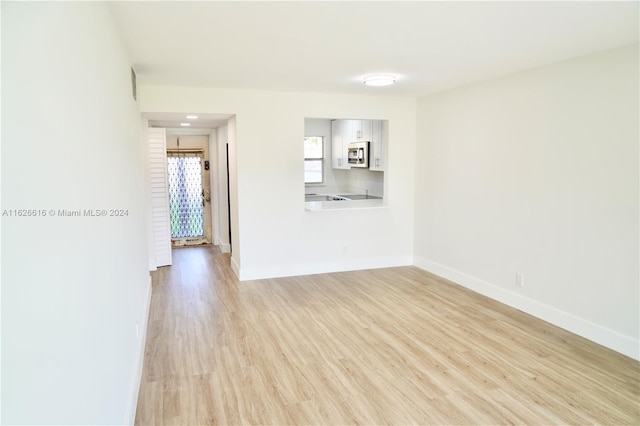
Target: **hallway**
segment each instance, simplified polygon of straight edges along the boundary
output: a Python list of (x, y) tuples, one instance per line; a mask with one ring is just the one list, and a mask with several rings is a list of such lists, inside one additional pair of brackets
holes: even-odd
[(639, 420), (640, 372), (638, 362), (413, 267), (407, 267), (238, 282), (229, 265), (229, 256), (210, 246), (173, 249), (174, 266), (159, 269), (154, 276), (144, 369), (135, 424), (332, 424), (497, 424), (516, 423), (539, 424), (637, 424)]

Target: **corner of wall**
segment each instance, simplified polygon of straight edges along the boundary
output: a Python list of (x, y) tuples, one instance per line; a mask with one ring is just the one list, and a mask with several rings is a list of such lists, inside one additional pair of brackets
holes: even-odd
[(145, 308), (144, 315), (140, 322), (139, 328), (140, 330), (140, 334), (138, 338), (138, 343), (136, 363), (133, 380), (131, 386), (129, 407), (126, 416), (126, 424), (133, 425), (135, 422), (139, 393), (142, 377), (146, 344), (146, 339), (152, 292), (152, 277), (149, 275), (147, 287), (147, 292), (145, 300)]
[(230, 262), (231, 262), (231, 267), (236, 276), (240, 281), (241, 279), (242, 281), (240, 268), (236, 260), (232, 255)]
[(482, 295), (524, 312), (613, 350), (627, 356), (640, 361), (640, 341), (552, 307), (537, 301), (509, 291), (491, 283), (479, 279), (449, 267), (424, 258), (414, 258), (414, 265), (428, 272), (444, 278)]

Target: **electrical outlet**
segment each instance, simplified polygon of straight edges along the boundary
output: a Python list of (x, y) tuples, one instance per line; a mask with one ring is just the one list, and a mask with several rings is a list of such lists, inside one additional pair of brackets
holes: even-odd
[(523, 274), (520, 273), (516, 273), (516, 286), (523, 287), (524, 285), (524, 278)]

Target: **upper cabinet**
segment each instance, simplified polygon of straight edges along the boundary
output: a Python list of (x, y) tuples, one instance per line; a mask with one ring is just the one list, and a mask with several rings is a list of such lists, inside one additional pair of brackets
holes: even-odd
[(332, 120), (332, 167), (335, 169), (350, 169), (348, 162), (348, 145), (353, 142), (369, 141), (369, 169), (375, 171), (385, 171), (384, 140), (383, 121), (379, 120)]
[(343, 139), (347, 141), (347, 143), (365, 141), (371, 141), (373, 136), (372, 131), (372, 120), (339, 120), (343, 122)]
[(383, 129), (383, 121), (379, 120), (371, 121), (372, 135), (369, 146), (369, 170), (384, 171), (385, 169), (385, 159), (386, 157), (383, 152), (385, 139)]
[(345, 120), (334, 120), (331, 122), (332, 130), (332, 169), (350, 169), (348, 162), (348, 143), (343, 136), (345, 132)]

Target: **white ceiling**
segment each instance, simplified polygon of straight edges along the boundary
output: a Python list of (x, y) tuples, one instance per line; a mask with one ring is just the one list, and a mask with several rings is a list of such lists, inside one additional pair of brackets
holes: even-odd
[[(227, 121), (231, 116), (230, 114), (221, 114), (201, 113), (192, 111), (185, 113), (171, 113), (167, 112), (157, 113), (143, 113), (142, 116), (149, 121), (150, 127), (156, 127), (167, 128), (167, 134), (194, 135), (205, 135), (210, 133), (210, 129), (217, 128), (225, 125)], [(192, 124), (188, 127), (181, 127), (180, 123), (186, 122)], [(196, 115), (198, 119), (188, 119), (186, 115)]]
[[(421, 2), (351, 2), (285, 2), (145, 1), (141, 2), (110, 2), (110, 8), (127, 44), (140, 84), (195, 86), (265, 90), (419, 96), (502, 75), (595, 52), (638, 43), (638, 2)], [(368, 87), (361, 84), (361, 77), (371, 73), (392, 73), (399, 77), (396, 85), (388, 87)]]

